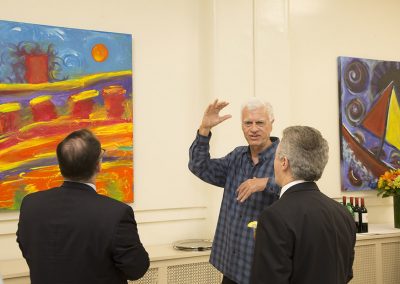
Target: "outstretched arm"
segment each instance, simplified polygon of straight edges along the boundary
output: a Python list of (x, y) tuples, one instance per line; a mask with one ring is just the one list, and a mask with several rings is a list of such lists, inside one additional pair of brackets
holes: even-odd
[(268, 178), (258, 178), (254, 177), (254, 178), (244, 181), (238, 188), (236, 192), (237, 194), (237, 200), (240, 202), (244, 202), (251, 194), (265, 190), (268, 182)]
[(268, 191), (267, 194), (270, 194), (274, 196), (272, 200), (276, 200), (279, 199), (280, 188), (275, 182), (275, 178), (273, 177), (259, 178), (254, 177), (243, 182), (238, 188), (236, 192), (237, 194), (237, 199), (239, 202), (243, 202), (251, 196), (254, 192)]

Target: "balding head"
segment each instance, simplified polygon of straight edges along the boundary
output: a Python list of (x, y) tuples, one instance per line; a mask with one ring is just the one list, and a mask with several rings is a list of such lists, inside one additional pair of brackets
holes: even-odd
[(99, 161), (101, 154), (101, 145), (99, 141), (93, 133), (86, 129), (83, 129), (70, 133), (57, 147), (57, 156), (61, 173), (64, 178), (74, 181), (88, 181), (97, 173)]

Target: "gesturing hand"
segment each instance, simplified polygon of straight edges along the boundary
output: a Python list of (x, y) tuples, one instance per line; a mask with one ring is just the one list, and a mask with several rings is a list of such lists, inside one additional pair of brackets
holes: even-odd
[(229, 103), (224, 101), (218, 102), (220, 101), (216, 100), (208, 106), (204, 113), (201, 125), (199, 129), (199, 133), (204, 136), (208, 136), (209, 132), (210, 132), (211, 128), (226, 120), (227, 119), (231, 118), (231, 115), (229, 114), (221, 116), (219, 114), (222, 109), (226, 107)]
[(267, 184), (268, 180), (268, 178), (255, 178), (254, 176), (254, 178), (244, 181), (238, 188), (236, 192), (237, 194), (237, 200), (242, 203), (243, 202), (252, 194), (255, 192), (263, 191), (265, 188)]

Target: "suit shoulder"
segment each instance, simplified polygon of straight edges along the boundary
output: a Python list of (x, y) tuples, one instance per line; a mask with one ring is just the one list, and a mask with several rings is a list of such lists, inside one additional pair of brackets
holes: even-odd
[(126, 209), (130, 207), (129, 205), (117, 200), (110, 197), (99, 194), (97, 196), (98, 201), (104, 204), (106, 204), (110, 206), (116, 207), (117, 208)]
[(23, 199), (23, 201), (27, 201), (33, 199), (40, 198), (53, 194), (55, 194), (57, 189), (60, 189), (57, 187), (55, 188), (53, 188), (30, 193), (26, 195)]

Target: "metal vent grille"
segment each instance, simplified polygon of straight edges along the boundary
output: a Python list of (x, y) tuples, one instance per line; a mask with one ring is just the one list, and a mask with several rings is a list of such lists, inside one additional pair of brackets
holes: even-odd
[(390, 243), (382, 244), (382, 255), (383, 279), (383, 283), (388, 284), (396, 284), (400, 283), (400, 271), (399, 267), (400, 261), (400, 243)]
[(158, 268), (150, 268), (142, 278), (138, 280), (134, 281), (128, 281), (129, 284), (157, 284), (158, 282)]
[(199, 263), (185, 264), (181, 265), (169, 266), (167, 269), (167, 283), (172, 284), (213, 284), (213, 283), (217, 284), (221, 283), (222, 277), (220, 273), (211, 265), (207, 262), (201, 262)]
[(376, 273), (377, 269), (376, 252), (376, 245), (364, 245), (362, 246), (355, 247), (355, 260), (353, 266), (353, 273), (354, 277), (350, 283), (351, 284), (377, 284)]

